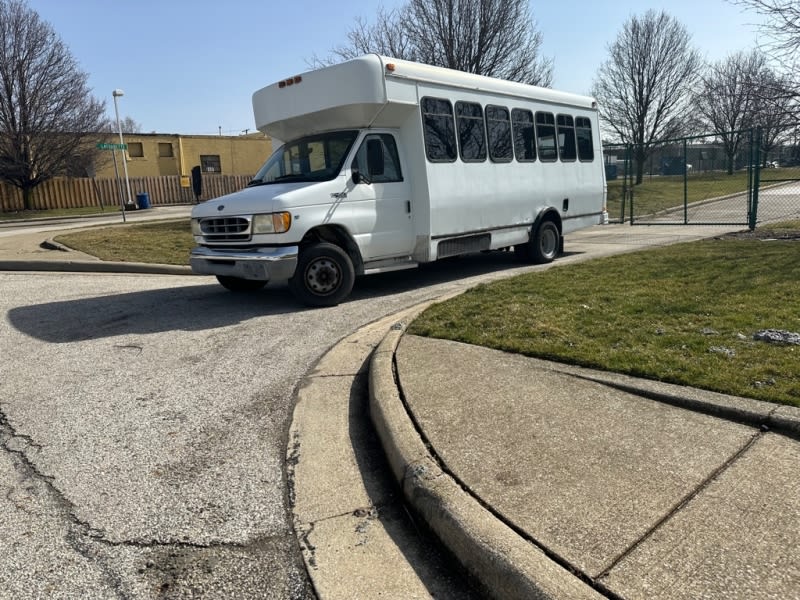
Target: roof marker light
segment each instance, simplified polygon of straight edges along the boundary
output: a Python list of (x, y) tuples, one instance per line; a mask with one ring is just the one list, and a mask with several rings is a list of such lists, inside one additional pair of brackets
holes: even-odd
[(298, 75), (278, 82), (278, 88), (282, 89), (288, 86), (302, 82), (302, 76)]

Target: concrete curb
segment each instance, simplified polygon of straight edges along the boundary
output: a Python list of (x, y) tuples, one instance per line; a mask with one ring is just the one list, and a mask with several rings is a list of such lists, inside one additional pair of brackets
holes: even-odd
[(369, 392), (371, 417), (395, 477), (400, 484), (405, 498), (457, 560), (497, 599), (601, 599), (601, 595), (580, 579), (554, 562), (539, 549), (497, 518), (441, 469), (423, 442), (400, 397), (394, 375), (394, 353), (403, 334), (403, 326), (398, 324), (386, 336), (373, 354), (370, 364)]
[(190, 267), (186, 266), (153, 264), (145, 263), (68, 260), (0, 260), (0, 271), (28, 271), (69, 272), (123, 273), (146, 274), (193, 275)]
[(601, 371), (532, 358), (528, 360), (540, 363), (540, 368), (596, 382), (619, 390), (631, 394), (694, 412), (700, 413), (793, 437), (800, 437), (800, 408), (792, 406), (775, 404), (755, 399), (735, 396), (685, 386), (638, 378), (618, 373)]
[[(193, 275), (189, 266), (131, 262), (121, 262), (81, 259), (71, 260), (67, 258), (58, 260), (38, 259), (16, 260), (0, 260), (0, 270), (11, 271), (82, 272), (153, 274), (186, 275)], [(71, 253), (75, 254), (73, 249), (51, 239), (47, 239), (39, 244), (40, 247), (49, 250), (64, 253), (63, 256), (67, 256)], [(82, 257), (90, 256), (80, 253), (76, 253)]]

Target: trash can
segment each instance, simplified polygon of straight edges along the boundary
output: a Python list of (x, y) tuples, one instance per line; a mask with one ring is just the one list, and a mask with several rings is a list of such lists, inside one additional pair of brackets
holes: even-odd
[(136, 194), (136, 202), (139, 209), (146, 209), (150, 208), (150, 203), (149, 194), (146, 192), (141, 192)]

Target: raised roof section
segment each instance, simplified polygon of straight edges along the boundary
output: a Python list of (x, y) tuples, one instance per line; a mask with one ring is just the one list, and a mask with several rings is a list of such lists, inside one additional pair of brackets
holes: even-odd
[(399, 127), (408, 116), (408, 111), (417, 105), (416, 84), (489, 93), (496, 96), (536, 99), (543, 102), (592, 109), (596, 106), (592, 98), (529, 85), (371, 54), (342, 63), (294, 76), (268, 86), (255, 92), (252, 99), (256, 126), (261, 131), (282, 141), (333, 129), (358, 129), (372, 126)]

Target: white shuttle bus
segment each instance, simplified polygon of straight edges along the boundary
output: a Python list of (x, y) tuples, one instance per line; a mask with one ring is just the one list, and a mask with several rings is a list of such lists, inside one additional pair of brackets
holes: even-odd
[(409, 268), (442, 258), (489, 250), (512, 249), (523, 260), (540, 263), (552, 261), (563, 249), (563, 234), (601, 222), (606, 190), (596, 103), (592, 98), (375, 55), (369, 55), (286, 79), (254, 92), (253, 105), (257, 129), (282, 142), (244, 190), (197, 205), (192, 212), (192, 229), (196, 244), (189, 261), (195, 273), (215, 275), (223, 286), (234, 291), (257, 290), (269, 281), (288, 280), (291, 291), (301, 302), (314, 306), (332, 306), (347, 298), (358, 275)]

